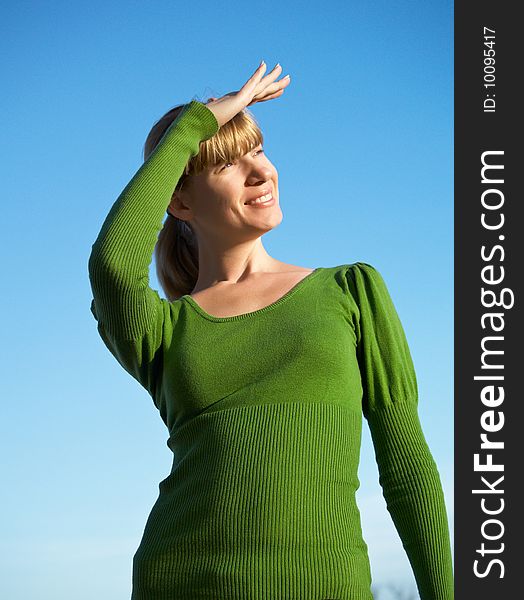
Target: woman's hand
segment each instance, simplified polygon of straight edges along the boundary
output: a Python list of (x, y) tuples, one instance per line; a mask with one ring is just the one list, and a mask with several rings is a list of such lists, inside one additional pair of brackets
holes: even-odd
[(207, 101), (206, 105), (213, 113), (219, 125), (222, 126), (242, 110), (247, 107), (258, 102), (263, 102), (281, 96), (290, 81), (289, 75), (279, 81), (275, 81), (283, 69), (278, 63), (269, 74), (263, 77), (267, 65), (263, 62), (251, 77), (247, 81), (240, 90), (229, 93), (220, 98), (211, 98)]

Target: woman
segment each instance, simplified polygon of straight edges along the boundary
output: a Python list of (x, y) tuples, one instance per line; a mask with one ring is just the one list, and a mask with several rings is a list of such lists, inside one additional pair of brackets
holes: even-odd
[[(282, 77), (279, 64), (266, 76), (263, 62), (240, 90), (203, 104), (197, 100), (171, 110), (154, 126), (145, 145), (145, 161), (113, 205), (92, 248), (88, 269), (94, 297), (91, 307), (101, 337), (116, 359), (149, 393), (169, 432), (168, 445), (174, 454), (171, 472), (159, 485), (159, 492), (133, 560), (133, 600), (187, 599), (362, 600), (372, 599), (370, 566), (355, 498), (363, 413), (369, 423), (386, 504), (408, 555), (422, 600), (448, 600), (453, 597), (453, 577), (446, 511), (439, 475), (418, 421), (416, 377), (404, 332), (381, 275), (374, 267), (362, 262), (312, 270), (285, 263), (268, 255), (261, 237), (281, 222), (277, 170), (263, 153), (261, 132), (246, 107), (281, 96), (291, 79)], [(159, 278), (168, 300), (149, 287), (148, 269), (155, 246)]]

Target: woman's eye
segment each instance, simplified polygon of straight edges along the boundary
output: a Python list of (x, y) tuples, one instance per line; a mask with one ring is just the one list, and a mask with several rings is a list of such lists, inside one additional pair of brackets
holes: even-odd
[[(235, 163), (227, 162), (229, 163), (224, 163), (220, 170), (221, 171), (225, 169), (229, 166), (233, 166), (234, 164)], [(258, 149), (260, 150), (255, 151), (255, 155), (257, 155), (261, 153), (265, 153), (263, 149)]]

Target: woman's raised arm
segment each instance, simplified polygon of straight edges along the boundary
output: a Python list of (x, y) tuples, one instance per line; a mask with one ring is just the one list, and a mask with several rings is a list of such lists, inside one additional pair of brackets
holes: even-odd
[(98, 321), (113, 335), (125, 339), (135, 339), (151, 328), (161, 309), (161, 302), (157, 292), (149, 288), (149, 267), (162, 222), (173, 192), (188, 160), (198, 153), (200, 142), (213, 136), (219, 127), (214, 115), (201, 102), (193, 101), (184, 107), (155, 149), (130, 180), (111, 208), (93, 245), (88, 265), (90, 281), (94, 300), (92, 306)]
[(94, 299), (92, 306), (97, 320), (116, 336), (134, 340), (151, 326), (161, 308), (160, 298), (149, 286), (149, 267), (162, 222), (174, 190), (189, 159), (199, 153), (200, 142), (211, 138), (219, 128), (247, 106), (280, 96), (290, 81), (288, 77), (276, 82), (281, 69), (278, 64), (268, 76), (262, 77), (266, 67), (264, 62), (239, 90), (210, 101), (205, 105), (197, 101), (188, 103), (169, 128), (150, 156), (138, 170), (113, 205), (92, 248), (88, 268)]

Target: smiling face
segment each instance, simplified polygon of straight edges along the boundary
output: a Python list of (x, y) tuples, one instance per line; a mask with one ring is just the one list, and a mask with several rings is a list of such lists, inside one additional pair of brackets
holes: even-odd
[[(261, 143), (252, 150), (232, 162), (223, 162), (206, 167), (202, 172), (187, 177), (180, 191), (176, 192), (169, 206), (169, 211), (178, 218), (188, 221), (199, 240), (204, 236), (210, 240), (227, 240), (233, 242), (246, 241), (260, 236), (280, 224), (282, 217), (279, 201), (277, 170), (264, 153)], [(263, 203), (254, 204), (249, 202), (266, 195)]]

